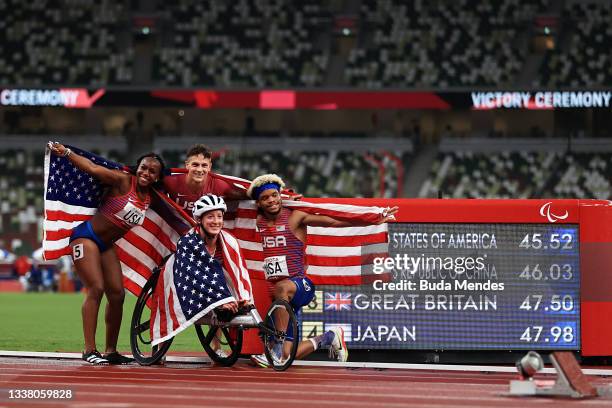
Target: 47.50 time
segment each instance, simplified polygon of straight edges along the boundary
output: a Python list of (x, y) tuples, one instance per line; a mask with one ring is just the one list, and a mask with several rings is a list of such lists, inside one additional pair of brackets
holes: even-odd
[(542, 309), (546, 311), (559, 312), (570, 312), (574, 310), (574, 298), (570, 295), (563, 295), (563, 296), (555, 294), (551, 296), (549, 303), (542, 307), (542, 301), (544, 296), (540, 294), (531, 294), (525, 298), (519, 307), (520, 310), (536, 311)]

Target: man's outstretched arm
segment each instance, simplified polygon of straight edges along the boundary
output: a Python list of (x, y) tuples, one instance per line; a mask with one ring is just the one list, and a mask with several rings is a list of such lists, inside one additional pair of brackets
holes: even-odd
[(390, 207), (385, 213), (381, 214), (380, 220), (374, 223), (367, 222), (357, 219), (353, 221), (339, 220), (329, 216), (311, 214), (298, 210), (294, 210), (290, 217), (289, 221), (292, 227), (296, 228), (308, 226), (323, 227), (349, 227), (354, 226), (377, 225), (385, 223), (395, 219), (394, 215), (398, 212), (398, 207)]

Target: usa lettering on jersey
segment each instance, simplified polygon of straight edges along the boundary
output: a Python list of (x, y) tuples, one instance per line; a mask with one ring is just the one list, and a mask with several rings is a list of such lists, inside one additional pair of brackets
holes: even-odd
[(280, 235), (278, 236), (267, 236), (263, 237), (263, 241), (262, 244), (263, 248), (271, 248), (286, 247), (287, 245), (286, 237), (284, 236)]
[(124, 220), (129, 224), (134, 225), (142, 225), (144, 221), (145, 215), (145, 211), (135, 206), (129, 201), (124, 207), (117, 215)]
[(141, 225), (144, 219), (144, 214), (140, 211), (139, 211), (132, 209), (123, 216), (123, 219), (128, 223), (134, 225)]
[(175, 202), (183, 209), (188, 211), (189, 214), (193, 209), (194, 203), (195, 202), (189, 201), (187, 201), (184, 197), (186, 196), (182, 194), (180, 194), (175, 198)]

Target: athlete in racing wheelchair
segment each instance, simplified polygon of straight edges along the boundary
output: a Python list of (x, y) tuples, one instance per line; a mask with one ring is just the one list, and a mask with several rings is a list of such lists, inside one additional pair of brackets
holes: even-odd
[[(229, 232), (223, 230), (223, 217), (227, 208), (223, 198), (209, 194), (203, 196), (194, 204), (193, 217), (197, 225), (178, 240), (176, 252), (167, 259), (163, 267), (157, 268), (144, 287), (138, 299), (132, 318), (130, 336), (132, 351), (135, 359), (142, 365), (157, 364), (168, 350), (175, 335), (194, 324), (201, 343), (211, 360), (226, 366), (233, 365), (240, 354), (244, 328), (258, 328), (264, 344), (264, 350), (274, 368), (282, 371), (290, 366), (295, 357), (298, 341), (286, 333), (297, 333), (297, 320), (291, 307), (286, 301), (274, 301), (263, 321), (253, 304), (252, 289), (245, 261), (237, 241)], [(272, 358), (273, 350), (281, 348), (286, 342), (291, 351), (285, 359)], [(275, 320), (280, 320), (288, 322), (293, 331), (276, 329)], [(213, 347), (216, 339), (221, 347)]]

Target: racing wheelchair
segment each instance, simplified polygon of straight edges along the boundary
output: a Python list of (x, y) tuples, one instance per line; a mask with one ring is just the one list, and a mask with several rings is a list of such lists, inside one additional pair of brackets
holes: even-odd
[[(287, 301), (277, 300), (272, 303), (263, 320), (253, 306), (242, 308), (237, 315), (224, 319), (221, 314), (213, 311), (196, 321), (194, 325), (200, 342), (212, 361), (224, 366), (232, 366), (239, 358), (242, 346), (244, 329), (257, 328), (264, 345), (264, 351), (269, 364), (277, 371), (284, 371), (293, 363), (297, 351), (298, 339), (288, 333), (298, 334), (297, 319), (293, 310)], [(148, 304), (152, 297), (162, 269), (157, 266), (140, 293), (133, 312), (130, 328), (130, 343), (133, 356), (139, 364), (147, 366), (159, 363), (170, 348), (173, 338), (152, 347), (151, 324), (151, 311)], [(276, 320), (289, 322), (286, 331), (278, 329), (275, 324)]]

